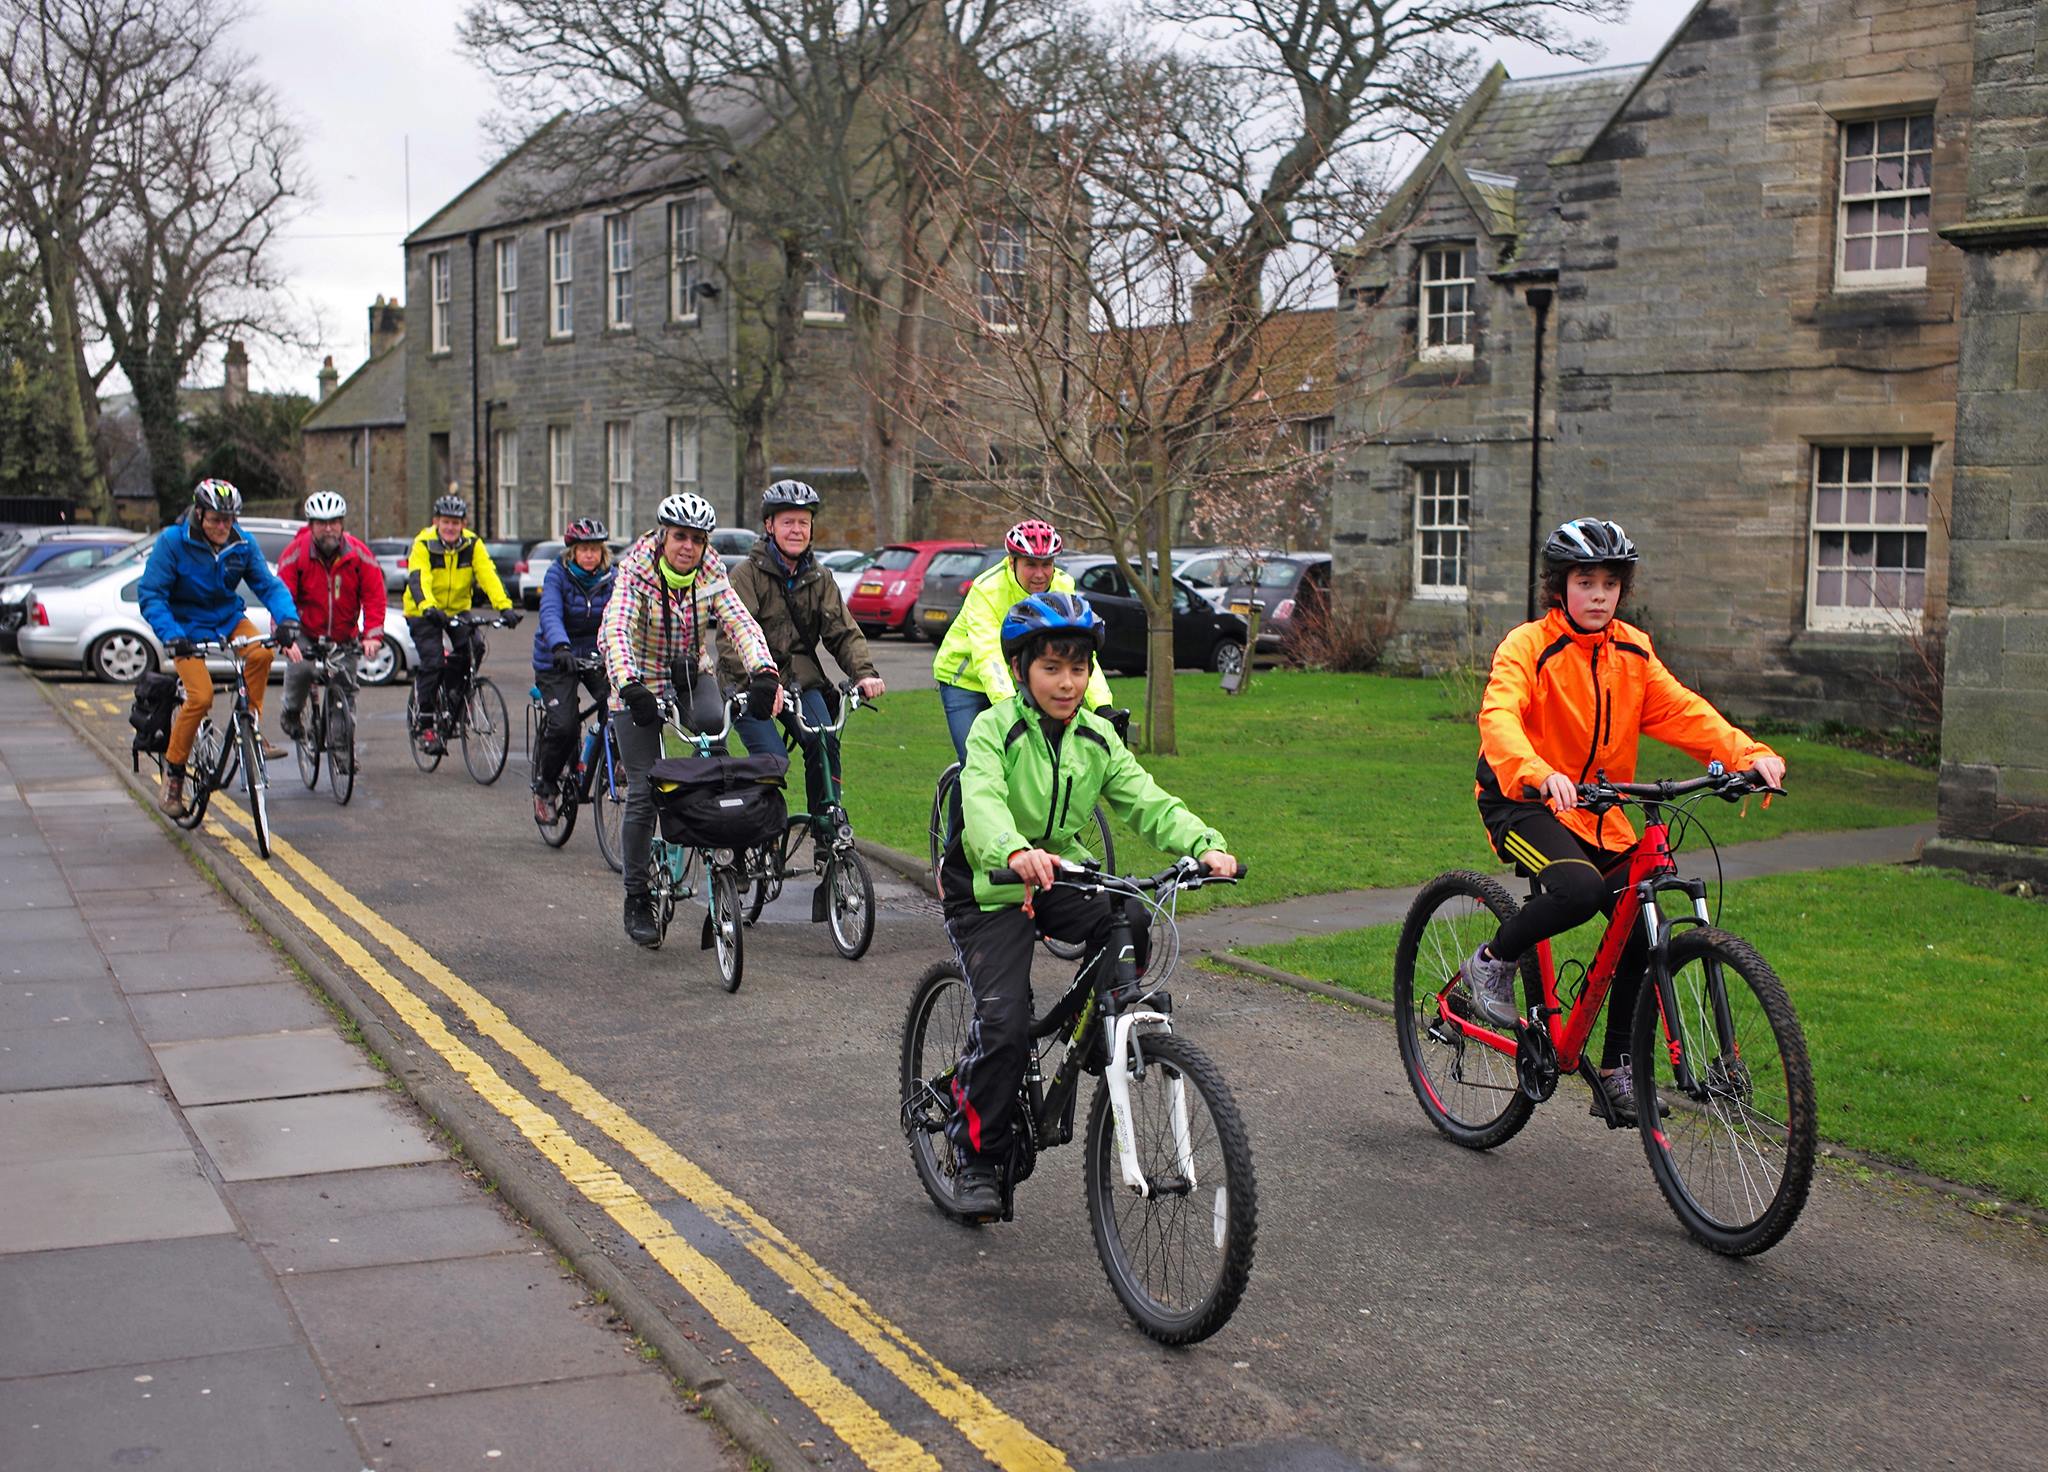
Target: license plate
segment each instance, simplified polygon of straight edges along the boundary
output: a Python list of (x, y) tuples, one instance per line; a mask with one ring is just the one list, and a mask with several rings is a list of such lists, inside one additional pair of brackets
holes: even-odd
[(881, 583), (862, 583), (857, 587), (856, 596), (866, 595), (880, 596), (884, 590)]
[(924, 612), (922, 616), (926, 622), (938, 623), (945, 622), (949, 616), (944, 610), (931, 609)]
[(1242, 618), (1249, 619), (1251, 608), (1249, 603), (1243, 602), (1232, 602), (1229, 606), (1230, 612)]

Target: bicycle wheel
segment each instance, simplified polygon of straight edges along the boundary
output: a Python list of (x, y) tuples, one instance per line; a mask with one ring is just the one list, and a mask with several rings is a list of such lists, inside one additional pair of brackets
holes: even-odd
[(229, 753), (224, 747), (218, 730), (209, 717), (202, 721), (187, 760), (188, 801), (185, 811), (172, 819), (179, 827), (188, 831), (197, 829), (203, 821), (212, 790), (226, 780), (226, 764)]
[[(1782, 981), (1748, 942), (1720, 930), (1701, 928), (1682, 931), (1669, 944), (1676, 1017), (1665, 1019), (1652, 987), (1640, 993), (1632, 1033), (1634, 1079), (1645, 1150), (1658, 1185), (1680, 1220), (1696, 1241), (1730, 1257), (1760, 1253), (1778, 1242), (1796, 1221), (1810, 1189), (1815, 1149), (1817, 1105), (1804, 1037)], [(1679, 1041), (1696, 1085), (1689, 1093), (1678, 1086), (1667, 1039)], [(1659, 1120), (1659, 1100), (1671, 1111)]]
[(472, 778), (481, 785), (492, 785), (504, 771), (509, 751), (509, 716), (505, 702), (493, 682), (486, 678), (478, 677), (473, 680), (467, 703), (467, 717), (462, 736), (464, 762)]
[[(1394, 965), (1394, 1005), (1400, 1054), (1412, 1088), (1427, 1117), (1454, 1142), (1472, 1149), (1490, 1149), (1507, 1141), (1525, 1125), (1535, 1105), (1520, 1091), (1514, 1055), (1471, 1040), (1441, 1020), (1438, 1001), (1448, 990), (1454, 1008), (1466, 1008), (1469, 996), (1457, 982), (1462, 962), (1518, 911), (1518, 904), (1500, 882), (1474, 872), (1440, 874), (1421, 889), (1410, 907), (1399, 938)], [(1524, 962), (1525, 983), (1532, 962)]]
[(267, 772), (264, 768), (253, 717), (237, 718), (238, 736), (241, 749), (241, 763), (255, 845), (259, 855), (267, 859), (271, 854), (267, 806)]
[(416, 684), (408, 695), (405, 717), (407, 725), (409, 747), (416, 765), (421, 771), (431, 773), (439, 766), (443, 753), (430, 752), (424, 747), (419, 726), (419, 708)]
[(1251, 1148), (1233, 1097), (1215, 1064), (1192, 1042), (1171, 1034), (1146, 1034), (1139, 1043), (1146, 1065), (1142, 1077), (1129, 1077), (1130, 1111), (1139, 1164), (1152, 1190), (1142, 1197), (1125, 1183), (1107, 1083), (1098, 1084), (1087, 1126), (1085, 1168), (1088, 1206), (1096, 1245), (1112, 1289), (1142, 1330), (1163, 1344), (1183, 1345), (1207, 1338), (1227, 1323), (1244, 1293), (1253, 1266), (1257, 1207)]
[(321, 730), (318, 709), (320, 702), (309, 702), (305, 717), (305, 726), (300, 737), (293, 742), (300, 777), (309, 791), (317, 790), (321, 763)]
[(938, 780), (928, 819), (929, 861), (933, 885), (936, 890), (940, 865), (957, 821), (952, 809), (958, 785), (960, 764), (956, 763), (947, 767)]
[(904, 1025), (900, 1073), (900, 1116), (917, 1176), (935, 1206), (946, 1216), (963, 1221), (956, 1207), (955, 1179), (960, 1165), (944, 1126), (956, 1110), (949, 1087), (963, 1052), (975, 1011), (973, 998), (956, 961), (940, 961), (928, 968), (915, 985)]
[(850, 846), (832, 853), (821, 881), (827, 890), (828, 919), (834, 944), (840, 955), (849, 961), (861, 959), (872, 942), (875, 924), (875, 905), (872, 879), (862, 856)]
[(330, 687), (325, 725), (326, 743), (326, 761), (330, 791), (338, 805), (346, 806), (352, 797), (357, 771), (354, 719), (351, 704), (343, 692)]
[(722, 984), (729, 993), (738, 991), (742, 981), (744, 935), (738, 891), (738, 875), (732, 868), (721, 866), (711, 871), (708, 913), (711, 937)]
[(561, 848), (568, 842), (576, 824), (578, 804), (576, 787), (573, 772), (565, 770), (554, 792), (553, 815), (551, 820), (543, 821), (536, 809), (534, 820), (544, 842), (554, 848)]

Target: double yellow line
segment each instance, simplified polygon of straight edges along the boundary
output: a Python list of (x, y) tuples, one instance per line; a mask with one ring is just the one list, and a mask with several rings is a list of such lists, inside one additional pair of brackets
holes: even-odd
[[(1005, 1472), (1052, 1472), (1069, 1467), (1065, 1457), (934, 1357), (763, 1217), (527, 1035), (499, 1008), (290, 845), (272, 835), (272, 857), (465, 1015), (474, 1026), (556, 1097), (716, 1224)], [(769, 1370), (869, 1467), (881, 1472), (940, 1467), (929, 1450), (902, 1434), (722, 1268), (685, 1240), (636, 1189), (450, 1030), (430, 1005), (330, 916), (218, 822), (205, 825), (237, 864), (384, 1001), (411, 1030), (466, 1080), (477, 1096), (507, 1119), (578, 1193), (611, 1216), (735, 1340)], [(211, 807), (243, 831), (252, 831), (245, 811), (221, 794)]]

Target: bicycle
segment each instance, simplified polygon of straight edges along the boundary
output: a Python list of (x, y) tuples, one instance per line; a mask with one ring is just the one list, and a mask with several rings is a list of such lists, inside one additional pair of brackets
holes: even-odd
[(347, 805), (352, 796), (357, 770), (353, 691), (348, 682), (348, 659), (359, 653), (360, 644), (353, 640), (338, 642), (323, 638), (312, 638), (308, 655), (315, 689), (307, 705), (302, 732), (294, 741), (299, 772), (308, 790), (316, 790), (324, 755), (331, 795), (338, 805)]
[[(875, 922), (874, 884), (864, 859), (856, 849), (853, 828), (843, 805), (843, 783), (827, 763), (829, 797), (823, 814), (793, 813), (778, 840), (748, 853), (749, 870), (754, 876), (754, 891), (744, 922), (752, 927), (767, 904), (779, 897), (785, 880), (795, 877), (789, 860), (807, 833), (814, 837), (811, 871), (821, 878), (812, 900), (812, 923), (829, 921), (834, 947), (844, 959), (859, 960), (871, 944)], [(854, 681), (840, 685), (838, 716), (826, 725), (812, 726), (803, 716), (800, 689), (786, 686), (785, 711), (803, 732), (836, 739), (851, 712), (865, 703)], [(797, 744), (792, 736), (785, 744), (793, 753)]]
[[(663, 836), (658, 814), (650, 849), (650, 896), (660, 934), (664, 941), (678, 903), (696, 895), (696, 872), (700, 862), (705, 876), (705, 915), (700, 948), (714, 950), (722, 986), (730, 993), (738, 991), (743, 978), (744, 930), (739, 893), (746, 871), (746, 853), (729, 848), (673, 843)], [(695, 755), (708, 758), (723, 750), (735, 709), (746, 695), (729, 696), (723, 705), (724, 725), (716, 734), (689, 730), (673, 697), (662, 699), (662, 715), (666, 726), (694, 750)]]
[[(947, 767), (939, 776), (929, 814), (928, 827), (930, 873), (935, 892), (940, 888), (939, 872), (946, 851), (962, 822), (958, 796), (958, 787), (962, 763), (956, 762)], [(1113, 872), (1116, 866), (1114, 845), (1107, 814), (1098, 803), (1091, 811), (1100, 844), (1093, 855), (1104, 870)], [(1046, 936), (1040, 939), (1050, 953), (1063, 961), (1079, 961), (1083, 947)], [(1127, 709), (1111, 710), (1109, 718), (1116, 727), (1119, 737), (1127, 743), (1130, 713)]]
[[(1014, 1188), (1032, 1173), (1039, 1152), (1072, 1141), (1081, 1073), (1100, 1076), (1086, 1124), (1084, 1177), (1095, 1245), (1112, 1289), (1140, 1329), (1163, 1344), (1182, 1345), (1211, 1336), (1230, 1319), (1249, 1281), (1255, 1249), (1257, 1202), (1250, 1144), (1231, 1091), (1214, 1063), (1191, 1041), (1172, 1031), (1172, 997), (1162, 989), (1178, 958), (1177, 893), (1221, 880), (1188, 858), (1155, 875), (1136, 879), (1061, 860), (1059, 883), (1109, 897), (1113, 922), (1105, 946), (1078, 966), (1072, 985), (1046, 1013), (1034, 1018), (1013, 1143), (998, 1171), (1004, 1221), (1013, 1219)], [(930, 966), (912, 992), (902, 1044), (900, 1120), (919, 1179), (939, 1211), (961, 1222), (953, 1185), (959, 1167), (946, 1127), (956, 1108), (951, 1086), (975, 1011), (974, 997), (955, 958)], [(1152, 965), (1142, 981), (1135, 971), (1126, 906), (1134, 898), (1152, 908), (1161, 923), (1154, 931)], [(1016, 884), (1008, 869), (990, 872), (990, 883)]]
[[(577, 761), (563, 767), (554, 795), (554, 820), (544, 822), (536, 811), (535, 822), (544, 843), (561, 849), (573, 834), (580, 806), (594, 805), (597, 843), (602, 856), (615, 874), (623, 869), (623, 812), (626, 796), (626, 777), (607, 700), (599, 697), (577, 712), (578, 728), (595, 716), (598, 720), (583, 736)], [(527, 713), (526, 748), (529, 765), (535, 761), (535, 737), (545, 714), (538, 686), (533, 686)], [(599, 655), (579, 656), (575, 667), (579, 674), (602, 673), (605, 664)]]
[[(1423, 885), (1404, 920), (1395, 957), (1394, 994), (1401, 1059), (1424, 1112), (1451, 1140), (1470, 1149), (1492, 1149), (1516, 1135), (1566, 1071), (1584, 1076), (1610, 1129), (1624, 1126), (1584, 1049), (1631, 932), (1640, 920), (1650, 957), (1633, 1020), (1631, 1063), (1639, 1130), (1655, 1181), (1685, 1228), (1700, 1244), (1730, 1257), (1760, 1253), (1783, 1239), (1804, 1206), (1813, 1173), (1817, 1109), (1804, 1038), (1784, 985), (1750, 943), (1715, 926), (1704, 879), (1679, 876), (1670, 832), (1700, 825), (1687, 796), (1711, 794), (1732, 802), (1764, 789), (1749, 773), (1728, 773), (1716, 762), (1703, 777), (1679, 781), (1581, 784), (1579, 802), (1595, 813), (1632, 803), (1645, 812), (1644, 836), (1630, 856), (1626, 884), (1589, 968), (1574, 960), (1562, 985), (1547, 941), (1536, 946), (1519, 967), (1528, 1011), (1509, 1034), (1488, 1023), (1459, 981), (1463, 960), (1519, 909), (1504, 885), (1477, 872), (1446, 872)], [(1667, 892), (1690, 900), (1691, 914), (1666, 915), (1658, 901)]]
[(202, 652), (210, 646), (225, 652), (234, 667), (234, 700), (227, 733), (214, 725), (210, 713), (202, 719), (187, 765), (189, 792), (187, 809), (172, 820), (187, 831), (199, 828), (212, 793), (227, 787), (239, 772), (243, 776), (255, 846), (260, 856), (270, 857), (270, 830), (267, 811), (267, 772), (240, 652), (254, 645), (279, 647), (275, 637), (195, 641), (195, 647)]
[[(451, 679), (445, 668), (437, 689), (434, 729), (442, 744), (442, 751), (428, 751), (422, 738), (417, 682), (409, 692), (406, 710), (409, 743), (415, 763), (423, 773), (437, 770), (450, 740), (460, 739), (466, 768), (477, 784), (489, 786), (502, 774), (509, 750), (509, 718), (506, 704), (492, 681), (479, 674), (488, 649), (480, 632), (471, 641), (472, 656), (466, 680), (467, 692), (460, 704), (450, 704)], [(501, 614), (461, 613), (450, 618), (449, 625), (475, 628), (507, 626)]]

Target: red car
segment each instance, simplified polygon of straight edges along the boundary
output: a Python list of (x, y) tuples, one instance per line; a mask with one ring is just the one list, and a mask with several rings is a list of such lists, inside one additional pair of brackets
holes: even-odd
[(847, 606), (865, 634), (895, 631), (914, 638), (915, 630), (910, 627), (911, 610), (922, 589), (925, 572), (936, 554), (950, 550), (975, 547), (976, 543), (964, 540), (928, 540), (883, 546), (874, 563), (864, 570)]

